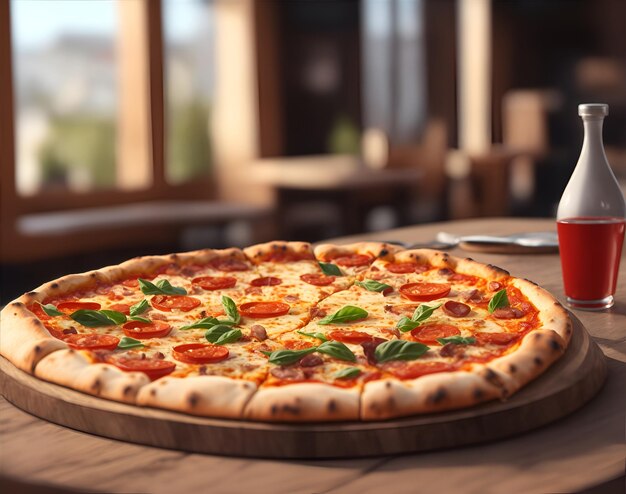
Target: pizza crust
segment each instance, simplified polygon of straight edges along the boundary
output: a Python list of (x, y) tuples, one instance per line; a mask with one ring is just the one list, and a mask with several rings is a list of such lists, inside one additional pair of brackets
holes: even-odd
[(70, 349), (65, 349), (50, 354), (39, 362), (35, 369), (35, 375), (44, 380), (65, 386), (85, 393), (112, 400), (130, 403), (134, 403), (139, 389), (148, 384), (150, 380), (146, 375), (140, 372), (124, 372), (110, 364), (100, 363), (93, 363), (86, 353)]
[(219, 376), (195, 376), (187, 378), (164, 377), (142, 388), (137, 397), (137, 405), (174, 410), (195, 415), (238, 419), (242, 417), (244, 408), (257, 389), (257, 385), (251, 381), (237, 380)]
[(346, 245), (320, 244), (314, 248), (315, 256), (320, 260), (325, 261), (329, 261), (337, 257), (354, 254), (371, 255), (374, 259), (393, 260), (394, 254), (403, 250), (401, 246), (380, 242), (360, 242)]
[(299, 383), (281, 386), (269, 386), (260, 388), (247, 405), (244, 415), (245, 419), (275, 422), (317, 422), (358, 420), (359, 416), (360, 392), (359, 388), (340, 388), (332, 385), (320, 383)]
[(395, 417), (436, 412), (453, 409), (474, 406), (480, 403), (502, 397), (502, 391), (477, 373), (461, 371), (432, 374), (409, 380), (383, 379), (366, 383), (361, 400), (361, 419), (366, 421), (387, 419)]
[(315, 260), (314, 254), (311, 244), (306, 242), (301, 242), (274, 241), (255, 245), (243, 249), (244, 254), (255, 264), (257, 264), (271, 260), (272, 256), (278, 253), (292, 255), (303, 260)]

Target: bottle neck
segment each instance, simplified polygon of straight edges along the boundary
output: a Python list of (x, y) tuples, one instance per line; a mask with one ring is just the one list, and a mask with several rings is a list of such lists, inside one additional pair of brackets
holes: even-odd
[(581, 153), (581, 157), (585, 155), (598, 159), (601, 158), (606, 161), (604, 150), (602, 133), (604, 117), (583, 117), (584, 131), (584, 136), (583, 145)]

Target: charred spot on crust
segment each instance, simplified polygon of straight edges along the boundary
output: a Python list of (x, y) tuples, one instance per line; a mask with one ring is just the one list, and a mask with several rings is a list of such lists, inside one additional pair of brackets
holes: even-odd
[(549, 344), (552, 350), (556, 352), (557, 351), (561, 350), (562, 348), (561, 344), (555, 339), (554, 338), (549, 340)]
[(436, 405), (440, 403), (445, 400), (448, 394), (445, 388), (441, 387), (439, 387), (432, 393), (427, 397), (427, 402)]
[(539, 357), (534, 357), (533, 362), (538, 366), (542, 366), (543, 364), (543, 360)]
[(475, 388), (473, 392), (473, 396), (476, 401), (480, 401), (484, 398), (485, 394), (482, 388)]
[(507, 276), (511, 275), (510, 274), (508, 271), (501, 268), (497, 266), (490, 264), (488, 264), (487, 267), (497, 271), (498, 272)]
[(539, 333), (534, 333), (533, 336), (536, 340), (539, 340), (543, 338), (543, 334)]
[(385, 383), (385, 387), (388, 389), (392, 388), (390, 387), (392, 386), (390, 381), (388, 381)]
[(25, 294), (31, 297), (33, 297), (37, 295), (39, 293), (35, 291), (32, 291)]
[(517, 368), (515, 364), (510, 364), (509, 367), (509, 371), (514, 374), (515, 373), (517, 372)]
[(289, 404), (284, 404), (282, 407), (282, 412), (291, 414), (292, 415), (299, 415), (300, 413), (300, 409), (298, 406)]
[(157, 389), (155, 388), (151, 388), (149, 394), (153, 397), (155, 397), (157, 393)]
[(96, 278), (97, 277), (97, 273), (96, 272), (92, 272), (88, 275), (92, 278)]
[(59, 288), (59, 284), (57, 282), (53, 282), (51, 285), (51, 288), (56, 290), (57, 289)]
[(336, 402), (334, 399), (330, 399), (332, 400), (329, 400), (327, 408), (330, 413), (336, 412), (338, 407)]
[(569, 323), (566, 327), (566, 332), (567, 334), (571, 334), (572, 332), (572, 327)]
[(384, 248), (379, 252), (379, 256), (377, 257), (384, 257), (388, 255), (389, 254), (389, 250), (385, 248)]
[[(20, 302), (13, 302), (13, 304), (12, 305), (16, 307), (20, 307), (24, 305)], [(13, 314), (16, 315), (16, 313)]]
[(90, 387), (91, 390), (97, 394), (99, 394), (101, 390), (102, 384), (102, 383), (99, 378), (95, 379)]
[(173, 261), (177, 260), (178, 256), (177, 254), (172, 254), (168, 257)]
[(503, 388), (503, 384), (499, 376), (492, 370), (488, 368), (486, 368), (484, 374), (484, 378), (489, 382), (499, 388)]
[(37, 354), (41, 352), (42, 350), (40, 346), (38, 345), (36, 345), (33, 350), (35, 354)]
[(195, 408), (199, 402), (200, 398), (198, 394), (194, 392), (195, 393), (190, 393), (187, 398), (188, 403), (191, 408)]
[(133, 389), (133, 387), (129, 385), (128, 385), (124, 387), (123, 391), (123, 395), (126, 396), (130, 395)]

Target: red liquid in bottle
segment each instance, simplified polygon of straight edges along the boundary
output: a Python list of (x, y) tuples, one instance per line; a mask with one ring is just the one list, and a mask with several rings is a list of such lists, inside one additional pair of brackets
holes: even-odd
[(580, 301), (591, 301), (603, 299), (615, 293), (626, 223), (625, 218), (605, 217), (579, 217), (577, 218), (567, 218), (557, 221), (557, 226), (565, 292), (568, 297)]

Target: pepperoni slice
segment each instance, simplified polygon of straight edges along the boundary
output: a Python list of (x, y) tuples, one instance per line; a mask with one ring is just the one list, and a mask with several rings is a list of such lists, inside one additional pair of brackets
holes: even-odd
[(493, 312), (493, 316), (497, 319), (517, 319), (522, 317), (526, 314), (521, 310), (514, 307), (503, 307), (497, 309)]
[(350, 267), (358, 267), (368, 265), (372, 262), (373, 258), (371, 256), (360, 254), (351, 254), (353, 255), (340, 256), (333, 259), (333, 262), (341, 266)]
[(232, 288), (236, 285), (237, 281), (235, 277), (226, 276), (222, 277), (203, 276), (201, 277), (197, 277), (192, 280), (192, 284), (196, 285), (205, 290), (211, 291), (214, 290)]
[(276, 302), (272, 301), (270, 302), (250, 302), (242, 304), (239, 308), (241, 315), (252, 318), (268, 318), (280, 316), (287, 314), (291, 308), (288, 304), (281, 302)]
[(263, 277), (257, 278), (251, 281), (250, 285), (255, 287), (270, 286), (274, 286), (279, 285), (283, 282), (280, 278), (274, 277), (268, 276), (270, 277)]
[(448, 315), (452, 317), (465, 317), (470, 313), (471, 309), (469, 306), (463, 303), (450, 300), (444, 304), (442, 308), (444, 312)]
[(229, 354), (229, 350), (225, 346), (209, 344), (194, 343), (190, 344), (179, 345), (173, 348), (172, 354), (175, 359), (185, 363), (196, 364), (203, 364), (220, 362), (228, 358)]
[(62, 312), (69, 315), (78, 310), (98, 310), (102, 307), (99, 303), (95, 302), (88, 302), (70, 301), (62, 302), (57, 305), (57, 309)]
[(301, 280), (309, 284), (316, 286), (326, 286), (331, 284), (335, 281), (336, 277), (331, 275), (317, 274), (305, 274), (300, 276)]
[(459, 335), (461, 334), (459, 329), (455, 326), (447, 324), (437, 323), (430, 323), (418, 327), (412, 330), (411, 334), (416, 341), (426, 344), (433, 344), (438, 345), (437, 339), (442, 338)]
[(96, 350), (100, 349), (105, 350), (114, 350), (117, 346), (120, 340), (116, 336), (104, 334), (86, 333), (88, 334), (71, 334), (63, 338), (66, 343), (72, 348), (77, 349), (81, 349)]
[(431, 301), (446, 296), (451, 291), (451, 286), (446, 283), (440, 283), (421, 282), (417, 283), (410, 283), (401, 286), (399, 290), (402, 296), (413, 301)]
[(297, 340), (287, 340), (283, 342), (283, 343), (286, 348), (292, 350), (300, 350), (312, 347), (315, 344), (311, 341)]
[(483, 345), (487, 344), (504, 345), (508, 345), (517, 341), (522, 336), (515, 333), (499, 332), (501, 333), (476, 333), (475, 336), (477, 343)]
[(170, 312), (171, 310), (176, 309), (186, 312), (198, 307), (201, 303), (199, 299), (192, 297), (182, 295), (178, 296), (164, 295), (156, 295), (151, 300), (152, 306), (158, 310)]
[(130, 310), (131, 304), (117, 303), (117, 304), (110, 305), (109, 310), (120, 312), (126, 315), (130, 315)]
[(477, 283), (478, 282), (478, 278), (474, 276), (457, 273), (455, 273), (449, 277), (449, 280), (454, 282), (472, 285)]
[(129, 321), (123, 325), (122, 328), (126, 336), (138, 339), (145, 339), (163, 337), (170, 333), (171, 327), (172, 326), (162, 321), (143, 322), (139, 321)]
[(488, 284), (489, 291), (496, 292), (502, 289), (502, 285), (500, 282), (494, 281), (490, 281)]
[(390, 263), (386, 265), (386, 269), (391, 272), (397, 274), (402, 274), (415, 273), (420, 265), (416, 263), (412, 262), (402, 262), (400, 263)]
[(400, 379), (414, 379), (424, 375), (443, 372), (451, 372), (457, 369), (455, 366), (446, 362), (434, 361), (432, 362), (392, 362), (385, 365), (385, 370), (386, 370)]
[(217, 259), (211, 262), (211, 266), (215, 269), (225, 272), (230, 272), (245, 271), (249, 270), (248, 264), (242, 260), (234, 258), (225, 258), (221, 259)]
[(176, 368), (176, 364), (170, 361), (159, 359), (145, 359), (126, 357), (117, 357), (106, 360), (110, 363), (114, 365), (123, 371), (128, 372), (142, 372), (147, 375), (148, 378), (153, 381), (171, 373)]
[(328, 334), (328, 337), (333, 340), (345, 343), (358, 344), (363, 343), (367, 341), (371, 341), (375, 338), (373, 336), (367, 333), (359, 331), (353, 330), (336, 330)]

